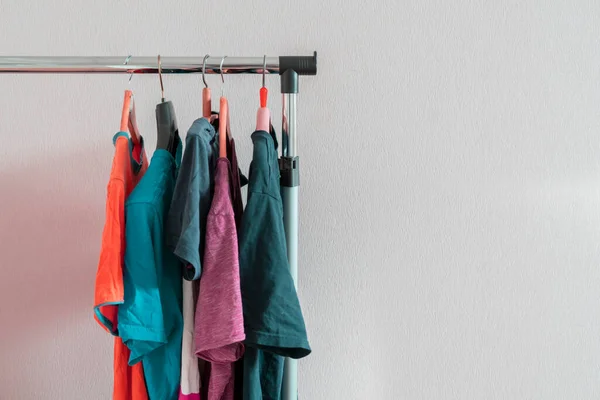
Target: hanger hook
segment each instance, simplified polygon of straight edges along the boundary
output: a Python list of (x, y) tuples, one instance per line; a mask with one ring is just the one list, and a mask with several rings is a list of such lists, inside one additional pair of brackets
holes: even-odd
[(223, 56), (223, 57), (220, 63), (220, 73), (222, 81), (221, 91), (223, 97), (223, 95), (224, 89), (223, 91), (224, 83), (223, 66), (224, 61), (227, 56)]
[[(130, 60), (132, 56), (133, 55), (128, 55), (125, 61), (124, 60), (124, 65), (128, 65), (128, 63)], [(131, 72), (129, 76), (128, 83), (130, 83), (133, 75), (134, 73), (135, 72)]]
[(265, 83), (266, 65), (266, 55), (264, 55), (263, 62), (262, 80), (262, 87), (265, 87)]
[(223, 68), (223, 64), (225, 59), (227, 56), (223, 56), (223, 57), (220, 63), (220, 72), (222, 80), (223, 85), (224, 83)]
[(209, 54), (206, 54), (204, 57), (203, 62), (202, 75), (202, 79), (206, 89), (208, 87), (207, 83), (205, 79), (206, 63), (207, 59), (209, 58)]
[(159, 78), (161, 89), (161, 101), (164, 102), (164, 89), (162, 77), (162, 71), (161, 58), (159, 54), (158, 57), (158, 70)]

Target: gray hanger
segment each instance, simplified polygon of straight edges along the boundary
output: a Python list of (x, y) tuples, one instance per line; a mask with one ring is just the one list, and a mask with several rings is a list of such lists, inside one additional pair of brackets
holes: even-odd
[(178, 127), (173, 104), (171, 101), (165, 101), (164, 92), (164, 88), (162, 78), (162, 68), (159, 54), (158, 59), (158, 71), (161, 90), (161, 102), (157, 105), (155, 110), (157, 125), (157, 149), (164, 149), (170, 152), (175, 157), (179, 140)]

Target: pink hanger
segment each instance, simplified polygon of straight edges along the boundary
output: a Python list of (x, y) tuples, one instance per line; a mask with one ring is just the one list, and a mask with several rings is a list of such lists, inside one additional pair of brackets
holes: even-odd
[[(227, 158), (227, 138), (228, 120), (229, 116), (228, 111), (228, 102), (226, 98), (223, 93), (223, 85), (222, 88), (222, 95), (220, 98), (219, 123), (219, 158)], [(223, 65), (224, 59), (228, 56), (224, 56), (221, 62), (220, 67), (222, 82), (224, 86), (223, 69)]]
[(203, 112), (202, 114), (204, 118), (210, 119), (212, 111), (211, 100), (211, 91), (207, 84), (205, 79), (206, 61), (209, 56), (210, 55), (206, 54), (203, 61), (202, 78), (205, 86), (202, 91), (202, 102)]
[(141, 150), (140, 146), (141, 140), (141, 135), (138, 128), (136, 119), (135, 106), (133, 98), (133, 93), (129, 90), (125, 91), (120, 127), (120, 131), (125, 132), (129, 132), (131, 140), (134, 145), (133, 150), (133, 156), (135, 160), (140, 161), (140, 156)]
[(133, 98), (133, 93), (129, 90), (125, 90), (121, 121), (120, 130), (124, 132), (129, 132), (132, 142), (137, 146), (140, 142), (140, 136), (139, 130), (137, 124), (135, 110), (135, 104)]
[(219, 157), (223, 158), (227, 158), (227, 145), (228, 113), (228, 101), (223, 95), (220, 99), (219, 124)]
[[(137, 146), (140, 142), (140, 138), (141, 136), (137, 124), (135, 110), (135, 104), (133, 98), (133, 94), (131, 90), (125, 90), (122, 112), (120, 127), (120, 131), (129, 132), (132, 142)], [(123, 64), (127, 65), (132, 55), (129, 55)], [(132, 71), (129, 77), (129, 83), (133, 75)]]

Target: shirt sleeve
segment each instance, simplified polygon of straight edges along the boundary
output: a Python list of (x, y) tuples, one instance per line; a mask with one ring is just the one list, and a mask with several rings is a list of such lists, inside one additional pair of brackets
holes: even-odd
[(208, 220), (209, 232), (207, 236), (203, 276), (200, 282), (200, 291), (196, 311), (196, 330), (195, 340), (197, 356), (207, 361), (219, 363), (231, 363), (242, 357), (244, 350), (243, 342), (245, 338), (240, 283), (237, 235), (232, 209), (229, 214), (221, 214), (211, 213)]
[(107, 187), (106, 217), (102, 237), (101, 249), (96, 277), (94, 306), (95, 318), (106, 330), (114, 335), (117, 335), (117, 306), (123, 302), (123, 287), (122, 264), (124, 249), (124, 212), (125, 192), (124, 183), (120, 180), (111, 180)]
[(264, 193), (251, 193), (243, 219), (240, 240), (240, 270), (243, 311), (247, 346), (252, 346), (284, 357), (299, 358), (307, 356), (311, 351), (308, 341), (304, 320), (294, 284), (289, 270), (282, 214), (282, 201)]
[[(183, 265), (183, 275), (186, 280), (194, 280), (199, 278), (201, 273), (201, 215), (202, 209), (201, 198), (202, 184), (209, 182), (209, 170), (200, 165), (200, 160), (202, 159), (203, 149), (200, 141), (196, 135), (189, 135), (186, 141), (186, 148), (178, 175), (173, 197), (168, 215), (166, 227), (166, 243), (168, 248), (179, 258)], [(208, 209), (203, 212), (208, 213)]]
[(156, 211), (151, 204), (130, 204), (126, 208), (126, 240), (124, 278), (125, 299), (123, 304), (119, 307), (118, 319), (120, 336), (131, 352), (129, 364), (133, 365), (139, 362), (148, 354), (159, 347), (167, 343), (168, 333), (165, 328), (164, 314), (159, 286), (157, 264), (162, 262), (159, 258), (162, 253), (160, 249), (162, 236), (161, 231), (161, 224)]

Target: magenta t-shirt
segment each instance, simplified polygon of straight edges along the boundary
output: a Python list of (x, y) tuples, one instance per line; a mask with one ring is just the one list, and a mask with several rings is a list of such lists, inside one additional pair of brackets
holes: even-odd
[(233, 400), (234, 388), (234, 362), (242, 357), (244, 350), (243, 342), (245, 338), (241, 297), (237, 233), (230, 186), (230, 164), (227, 158), (218, 158), (215, 175), (215, 191), (207, 221), (203, 269), (195, 317), (195, 350), (198, 357), (211, 362), (211, 373), (208, 385), (208, 400)]

